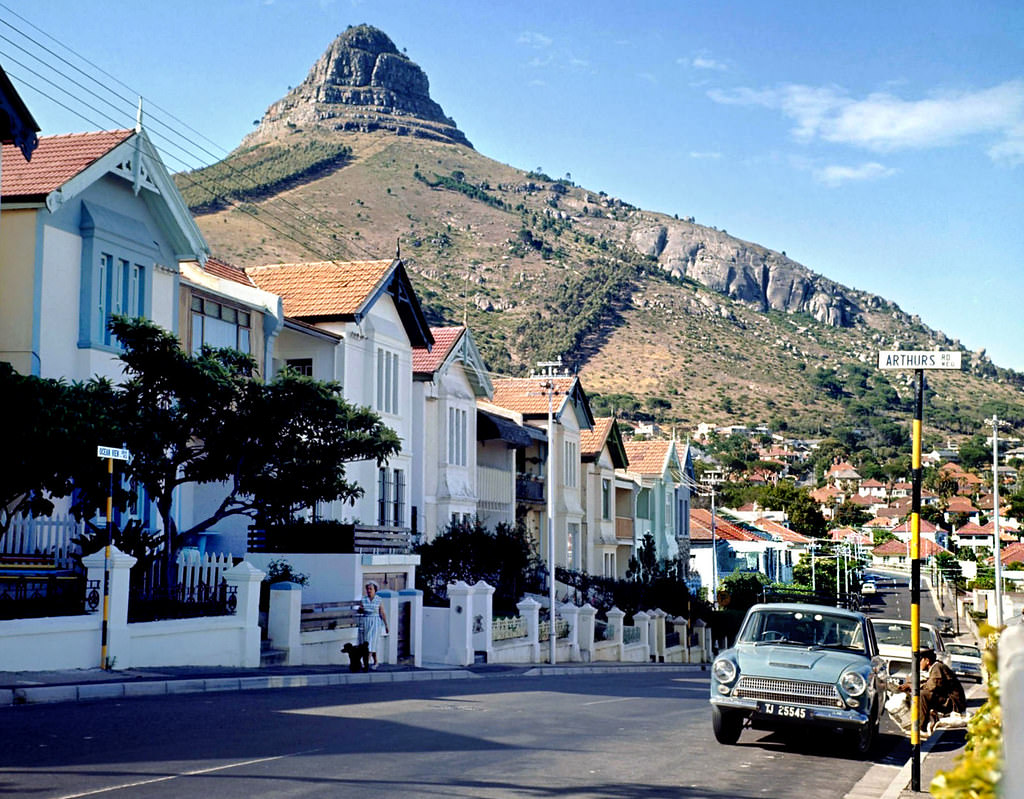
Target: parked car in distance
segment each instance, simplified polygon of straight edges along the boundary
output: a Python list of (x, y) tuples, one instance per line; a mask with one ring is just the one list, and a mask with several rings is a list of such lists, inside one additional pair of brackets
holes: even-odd
[[(886, 661), (890, 685), (894, 686), (910, 678), (913, 655), (911, 635), (911, 622), (907, 620), (886, 618), (871, 618), (881, 655)], [(939, 660), (949, 665), (949, 657), (942, 638), (932, 624), (920, 623), (920, 649), (934, 649)]]
[(861, 595), (873, 595), (877, 593), (877, 586), (876, 582), (868, 580), (864, 582), (861, 586)]
[(954, 635), (954, 626), (952, 617), (946, 616), (936, 616), (936, 626), (938, 626), (940, 634), (944, 636), (949, 636)]
[(745, 725), (767, 729), (789, 726), (842, 729), (855, 755), (866, 757), (871, 751), (876, 740), (886, 697), (885, 660), (880, 656), (873, 629), (863, 613), (824, 605), (782, 603), (754, 605), (747, 613), (734, 646), (718, 655), (711, 668), (711, 704), (713, 733), (720, 744), (736, 744)]
[(955, 643), (948, 643), (947, 648), (950, 658), (950, 666), (957, 676), (974, 680), (979, 684), (983, 682), (984, 676), (982, 654), (979, 647), (971, 645)]

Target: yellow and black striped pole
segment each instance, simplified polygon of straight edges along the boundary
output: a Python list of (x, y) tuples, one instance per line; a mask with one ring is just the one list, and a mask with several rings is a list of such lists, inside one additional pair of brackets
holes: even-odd
[(919, 710), (920, 706), (920, 588), (921, 572), (920, 549), (920, 525), (922, 474), (921, 462), (923, 409), (923, 394), (924, 372), (919, 368), (916, 372), (917, 381), (915, 411), (912, 434), (912, 492), (910, 549), (911, 569), (911, 604), (912, 688), (911, 711), (912, 719), (911, 734), (912, 756), (911, 789), (919, 793), (921, 780), (920, 739), (921, 735)]
[(110, 593), (111, 563), (112, 531), (113, 477), (113, 466), (114, 460), (111, 456), (107, 460), (109, 486), (106, 507), (106, 528), (107, 538), (105, 547), (104, 568), (103, 605), (101, 634), (101, 660), (100, 667), (105, 670), (109, 668), (107, 651), (108, 647), (108, 632)]

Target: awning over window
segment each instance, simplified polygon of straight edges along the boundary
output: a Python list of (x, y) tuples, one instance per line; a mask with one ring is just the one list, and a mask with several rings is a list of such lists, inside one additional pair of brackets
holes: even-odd
[(546, 436), (543, 431), (524, 425), (520, 425), (513, 421), (491, 413), (477, 409), (477, 439), (481, 441), (498, 439), (504, 441), (513, 448), (524, 448), (530, 446), (535, 440), (546, 441)]

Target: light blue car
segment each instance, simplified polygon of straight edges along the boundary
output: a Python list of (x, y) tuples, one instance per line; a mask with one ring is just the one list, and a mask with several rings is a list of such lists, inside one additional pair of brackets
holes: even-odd
[(829, 606), (786, 603), (756, 605), (749, 610), (740, 629), (735, 646), (719, 654), (711, 668), (712, 727), (716, 738), (722, 744), (736, 744), (745, 725), (762, 729), (799, 726), (839, 728), (846, 732), (854, 754), (866, 758), (874, 747), (884, 709), (887, 676), (884, 659), (880, 657), (872, 625), (862, 613)]

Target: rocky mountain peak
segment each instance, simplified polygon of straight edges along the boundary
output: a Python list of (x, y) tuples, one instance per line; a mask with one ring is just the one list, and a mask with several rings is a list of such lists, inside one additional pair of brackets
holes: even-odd
[(297, 129), (319, 128), (362, 131), (385, 130), (401, 135), (411, 135), (472, 146), (466, 137), (430, 96), (428, 79), (424, 71), (396, 47), (383, 31), (368, 25), (350, 26), (336, 38), (314, 65), (303, 82), (268, 108), (256, 130), (246, 138), (244, 145), (248, 146), (289, 133)]

